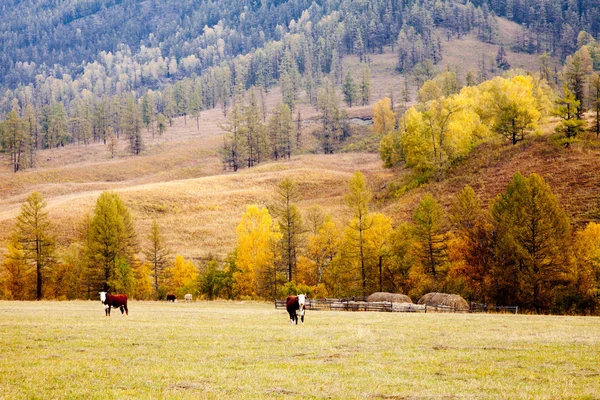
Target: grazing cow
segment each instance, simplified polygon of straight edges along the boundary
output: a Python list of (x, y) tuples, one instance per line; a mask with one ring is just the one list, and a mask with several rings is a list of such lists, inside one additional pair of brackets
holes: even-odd
[(177, 300), (176, 295), (172, 294), (168, 294), (166, 298), (167, 301), (177, 302)]
[(304, 323), (305, 305), (306, 298), (305, 294), (301, 294), (297, 296), (288, 296), (286, 300), (286, 308), (289, 314), (291, 324), (298, 324), (298, 317), (297, 310), (300, 315), (302, 324)]
[(100, 292), (100, 298), (101, 302), (105, 305), (105, 310), (106, 316), (110, 316), (110, 312), (111, 308), (119, 308), (122, 314), (125, 313), (128, 315), (127, 300), (127, 296), (122, 294), (112, 295), (106, 293), (108, 292)]
[(184, 296), (186, 303), (189, 302), (193, 301), (192, 300), (192, 294), (188, 294), (190, 293), (187, 294)]

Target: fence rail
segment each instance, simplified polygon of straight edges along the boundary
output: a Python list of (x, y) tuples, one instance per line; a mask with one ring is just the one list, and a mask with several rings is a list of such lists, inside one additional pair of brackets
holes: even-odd
[[(453, 306), (439, 305), (422, 305), (410, 303), (374, 302), (367, 302), (363, 300), (356, 300), (359, 298), (343, 299), (326, 298), (324, 299), (307, 299), (306, 304), (306, 310), (313, 310), (342, 311), (361, 311), (384, 312), (448, 312), (452, 313), (461, 312), (510, 312), (518, 314), (518, 306), (489, 306), (485, 304), (471, 303), (470, 310), (460, 310)], [(275, 300), (275, 309), (286, 309), (285, 300)]]
[(470, 312), (476, 313), (479, 312), (494, 312), (503, 313), (508, 312), (516, 314), (518, 313), (518, 306), (492, 306), (482, 303), (476, 303), (472, 302), (470, 306)]

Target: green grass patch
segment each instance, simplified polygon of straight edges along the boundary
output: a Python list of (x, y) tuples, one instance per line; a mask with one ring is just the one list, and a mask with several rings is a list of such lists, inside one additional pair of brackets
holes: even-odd
[(130, 302), (130, 316), (123, 316), (114, 309), (111, 317), (105, 317), (101, 302), (0, 302), (0, 398), (21, 399), (77, 398), (86, 399), (146, 398), (382, 398), (594, 398), (600, 391), (598, 360), (600, 356), (600, 318), (511, 315), (421, 314), (307, 311), (306, 325), (290, 326), (286, 312), (264, 303), (214, 302), (176, 303)]

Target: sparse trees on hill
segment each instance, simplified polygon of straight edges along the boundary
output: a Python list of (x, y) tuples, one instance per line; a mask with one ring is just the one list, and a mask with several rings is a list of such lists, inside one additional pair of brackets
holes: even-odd
[(260, 111), (257, 97), (255, 91), (251, 90), (248, 104), (244, 109), (243, 114), (245, 141), (247, 164), (248, 168), (252, 167), (267, 159), (268, 155), (268, 147), (266, 129)]
[(149, 130), (151, 129), (154, 137), (154, 124), (156, 111), (155, 108), (155, 104), (153, 96), (151, 92), (147, 92), (142, 98), (141, 105), (141, 115), (142, 121), (145, 127)]

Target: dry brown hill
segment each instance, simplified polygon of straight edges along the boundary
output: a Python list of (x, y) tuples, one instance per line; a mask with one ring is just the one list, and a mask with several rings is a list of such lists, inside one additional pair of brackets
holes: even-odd
[(554, 141), (552, 135), (547, 134), (537, 137), (533, 137), (515, 146), (502, 142), (490, 142), (477, 147), (469, 158), (449, 172), (446, 178), (440, 182), (432, 182), (410, 191), (399, 199), (386, 207), (388, 212), (400, 220), (410, 218), (416, 204), (426, 192), (431, 192), (446, 206), (450, 205), (454, 198), (467, 184), (473, 187), (475, 191), (482, 199), (486, 205), (505, 189), (511, 178), (518, 172), (526, 176), (534, 172), (543, 176), (570, 217), (574, 226), (581, 227), (592, 220), (600, 202), (600, 140), (590, 136), (566, 149)]

